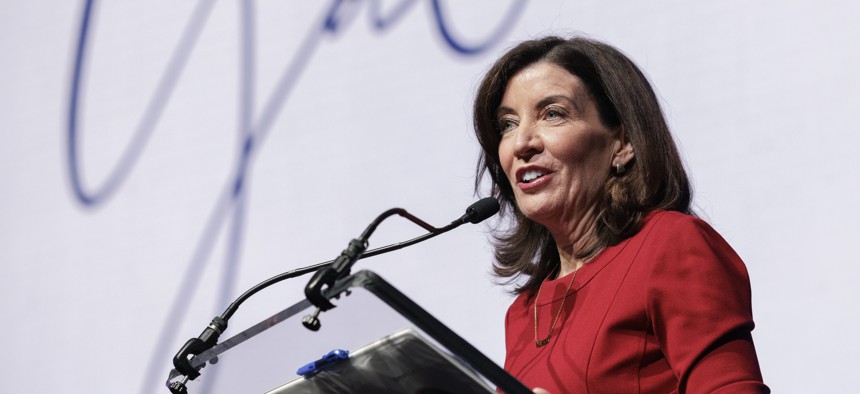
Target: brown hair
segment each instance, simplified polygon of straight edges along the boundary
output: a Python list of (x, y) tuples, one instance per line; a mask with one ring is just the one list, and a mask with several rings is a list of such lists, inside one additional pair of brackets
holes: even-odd
[(501, 202), (503, 215), (512, 215), (512, 226), (506, 233), (494, 235), (495, 259), (494, 271), (499, 276), (513, 280), (522, 275), (530, 276), (529, 281), (514, 289), (515, 294), (536, 290), (544, 279), (558, 269), (559, 258), (554, 239), (543, 226), (526, 218), (517, 208), (512, 187), (505, 176), (498, 155), (498, 149), (501, 138), (497, 117), (497, 111), (510, 78), (529, 65), (542, 61), (558, 65), (582, 80), (599, 112), (601, 120), (608, 129), (622, 131), (633, 147), (635, 156), (622, 173), (607, 178), (599, 204), (594, 238), (586, 248), (574, 252), (578, 258), (586, 258), (594, 255), (607, 246), (614, 245), (636, 233), (644, 216), (654, 210), (671, 210), (690, 213), (691, 189), (681, 160), (654, 92), (646, 78), (630, 59), (612, 46), (586, 38), (577, 37), (566, 40), (556, 36), (521, 42), (498, 59), (485, 76), (478, 90), (474, 105), (474, 128), (483, 152), (477, 164), (475, 187), (478, 191), (483, 175), (489, 175), (491, 182), (491, 194)]

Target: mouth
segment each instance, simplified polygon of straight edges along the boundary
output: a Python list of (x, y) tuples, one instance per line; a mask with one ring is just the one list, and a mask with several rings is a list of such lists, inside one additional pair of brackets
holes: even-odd
[(548, 171), (536, 168), (531, 168), (520, 171), (517, 177), (518, 182), (527, 184), (533, 182), (542, 177), (548, 173)]

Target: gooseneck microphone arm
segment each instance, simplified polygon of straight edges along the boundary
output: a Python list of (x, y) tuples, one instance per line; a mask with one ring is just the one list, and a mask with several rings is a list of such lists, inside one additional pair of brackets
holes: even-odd
[[(467, 222), (477, 224), (496, 214), (500, 208), (497, 200), (491, 197), (487, 197), (476, 202), (469, 206), (463, 216), (441, 228), (436, 228), (410, 214), (406, 210), (395, 208), (400, 212), (395, 212), (426, 229), (428, 233), (409, 240), (396, 243), (370, 250), (362, 254), (359, 259), (367, 258), (401, 249), (424, 241), (451, 230)], [(241, 295), (222, 313), (221, 318), (228, 321), (242, 303), (256, 293), (265, 288), (281, 281), (314, 272), (332, 265), (337, 260), (330, 260), (325, 262), (297, 269), (279, 274), (259, 283)], [(389, 210), (378, 217), (379, 222), (372, 224), (372, 232), (384, 218), (392, 214), (385, 215)]]
[[(400, 249), (437, 236), (468, 222), (476, 224), (494, 215), (499, 209), (498, 201), (491, 197), (487, 197), (470, 205), (463, 216), (441, 228), (434, 227), (410, 214), (404, 209), (396, 208), (385, 211), (374, 220), (357, 239), (353, 239), (345, 250), (336, 259), (279, 274), (261, 282), (240, 295), (220, 316), (216, 316), (199, 337), (190, 339), (182, 346), (173, 359), (175, 370), (186, 377), (182, 382), (173, 382), (169, 387), (173, 393), (188, 392), (183, 383), (197, 378), (201, 373), (191, 366), (190, 359), (215, 346), (221, 333), (227, 328), (227, 323), (242, 303), (258, 292), (276, 283), (313, 272), (317, 273), (306, 287), (305, 292), (311, 302), (320, 309), (327, 310), (334, 307), (321, 293), (325, 286), (331, 286), (336, 280), (348, 275), (351, 268), (355, 261)], [(418, 237), (365, 252), (367, 240), (383, 220), (395, 214), (402, 216), (425, 229), (428, 233)]]
[[(324, 289), (333, 285), (335, 281), (349, 275), (352, 265), (363, 256), (370, 236), (381, 222), (388, 217), (397, 214), (404, 217), (429, 231), (430, 232), (409, 245), (422, 241), (451, 230), (467, 222), (477, 223), (495, 214), (499, 209), (498, 201), (494, 198), (489, 197), (478, 201), (470, 206), (462, 217), (441, 228), (436, 228), (426, 223), (402, 209), (398, 208), (391, 209), (378, 216), (366, 229), (359, 238), (353, 239), (346, 248), (330, 267), (323, 268), (317, 271), (311, 279), (305, 289), (305, 294), (308, 300), (320, 310), (325, 311), (335, 307), (322, 293)], [(312, 323), (306, 322), (306, 326), (313, 330), (318, 329), (318, 323)], [(385, 251), (396, 250), (396, 247)]]

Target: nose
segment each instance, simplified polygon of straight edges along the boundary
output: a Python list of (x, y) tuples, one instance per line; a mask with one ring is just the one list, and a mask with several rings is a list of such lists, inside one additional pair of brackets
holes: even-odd
[(514, 156), (518, 159), (528, 162), (536, 155), (543, 151), (543, 143), (537, 126), (533, 124), (522, 124), (516, 134), (514, 144)]

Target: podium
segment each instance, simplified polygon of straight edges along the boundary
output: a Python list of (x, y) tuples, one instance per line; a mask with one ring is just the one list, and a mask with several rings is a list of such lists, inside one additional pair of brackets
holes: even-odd
[[(341, 279), (322, 292), (326, 297), (337, 300), (337, 307), (318, 315), (322, 326), (315, 333), (302, 325), (302, 316), (312, 314), (315, 309), (308, 300), (302, 300), (249, 328), (219, 343), (214, 347), (191, 358), (190, 364), (202, 374), (196, 380), (188, 383), (188, 392), (227, 393), (265, 393), (269, 394), (375, 392), (398, 393), (492, 393), (496, 388), (505, 393), (532, 393), (529, 389), (381, 277), (371, 271), (364, 270)], [(317, 360), (335, 349), (349, 350), (349, 358), (335, 361), (303, 376), (296, 373), (299, 368)], [(168, 377), (168, 384), (182, 375), (172, 369)]]

